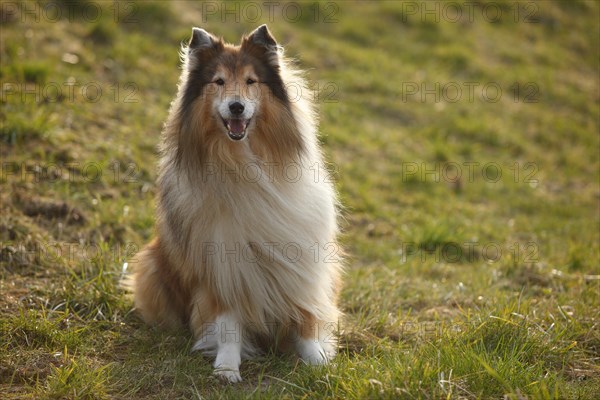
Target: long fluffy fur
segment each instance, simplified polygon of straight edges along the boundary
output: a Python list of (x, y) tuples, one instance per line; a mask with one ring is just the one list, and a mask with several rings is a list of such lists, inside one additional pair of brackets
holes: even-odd
[[(329, 356), (334, 354), (336, 345), (331, 332), (337, 327), (339, 314), (336, 302), (339, 284), (340, 262), (337, 242), (336, 197), (317, 144), (317, 118), (308, 89), (300, 71), (294, 69), (284, 57), (282, 49), (262, 53), (245, 37), (241, 46), (228, 45), (215, 38), (210, 49), (182, 49), (183, 68), (176, 98), (172, 103), (162, 136), (161, 157), (159, 165), (156, 238), (139, 253), (132, 265), (134, 269), (133, 284), (135, 306), (147, 323), (163, 325), (188, 325), (198, 340), (194, 348), (214, 355), (217, 339), (211, 325), (220, 313), (231, 312), (238, 316), (244, 330), (243, 355), (251, 356), (259, 342), (297, 335), (320, 340)], [(203, 85), (195, 98), (189, 97), (194, 85), (201, 86), (203, 62), (228, 67), (245, 60), (272, 66), (285, 84), (283, 96), (268, 84), (260, 85), (259, 115), (246, 141), (235, 142), (226, 138), (210, 106), (213, 93)]]

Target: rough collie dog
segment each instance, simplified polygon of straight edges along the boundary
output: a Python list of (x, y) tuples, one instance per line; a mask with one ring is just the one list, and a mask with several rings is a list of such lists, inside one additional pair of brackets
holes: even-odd
[(231, 382), (241, 381), (239, 370), (241, 360), (266, 349), (294, 349), (307, 364), (324, 364), (335, 355), (338, 312), (336, 301), (340, 268), (337, 251), (336, 196), (323, 163), (316, 136), (317, 120), (310, 99), (311, 95), (298, 71), (293, 69), (268, 29), (264, 24), (243, 38), (239, 46), (230, 45), (202, 29), (194, 28), (189, 45), (182, 50), (183, 68), (177, 94), (164, 127), (158, 181), (156, 237), (136, 257), (132, 282), (135, 306), (147, 323), (161, 325), (188, 325), (195, 338), (194, 349), (215, 357), (215, 373)]

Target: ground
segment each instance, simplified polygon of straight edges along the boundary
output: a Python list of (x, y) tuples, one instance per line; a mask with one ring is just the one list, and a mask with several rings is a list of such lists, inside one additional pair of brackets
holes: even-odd
[[(599, 78), (600, 8), (596, 1), (534, 2), (275, 2), (94, 2), (66, 1), (1, 2), (0, 136), (0, 398), (115, 398), (119, 399), (212, 398), (555, 398), (592, 399), (600, 390), (600, 236)], [(243, 383), (229, 387), (211, 375), (211, 360), (190, 352), (191, 340), (187, 332), (166, 332), (146, 327), (132, 310), (132, 302), (119, 287), (124, 264), (153, 235), (157, 142), (179, 76), (179, 45), (189, 38), (192, 26), (200, 26), (231, 41), (264, 22), (309, 75), (321, 116), (320, 138), (344, 208), (341, 222), (346, 265), (340, 304), (344, 313), (338, 358), (326, 367), (308, 367), (290, 356), (270, 355), (242, 364)]]

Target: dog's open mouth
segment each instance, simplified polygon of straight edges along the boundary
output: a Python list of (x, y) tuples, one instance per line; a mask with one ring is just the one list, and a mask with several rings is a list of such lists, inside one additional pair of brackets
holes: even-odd
[(250, 122), (250, 119), (222, 119), (224, 124), (228, 131), (228, 134), (231, 139), (236, 141), (240, 140), (244, 138), (246, 134), (246, 130)]

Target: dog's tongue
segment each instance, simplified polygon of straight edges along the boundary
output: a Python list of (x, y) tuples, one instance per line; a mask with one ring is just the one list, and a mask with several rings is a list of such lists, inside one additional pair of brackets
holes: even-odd
[(245, 128), (244, 120), (240, 119), (232, 119), (228, 121), (229, 128), (231, 133), (238, 134), (238, 135), (243, 133)]

